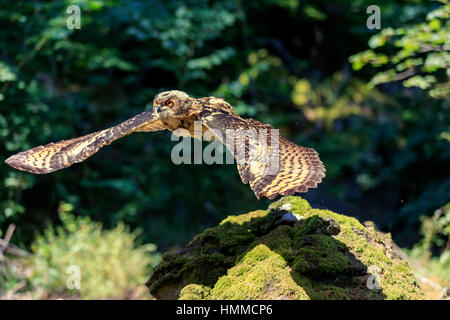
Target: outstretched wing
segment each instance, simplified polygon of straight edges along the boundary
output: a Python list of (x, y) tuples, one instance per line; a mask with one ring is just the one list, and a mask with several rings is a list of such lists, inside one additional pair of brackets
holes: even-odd
[[(309, 188), (315, 188), (325, 176), (325, 168), (319, 157), (318, 153), (313, 149), (297, 145), (279, 136), (270, 125), (265, 124), (253, 119), (243, 119), (236, 114), (225, 101), (221, 100), (212, 104), (204, 105), (202, 113), (202, 124), (214, 133), (219, 132), (215, 136), (223, 142), (238, 162), (238, 170), (243, 183), (248, 183), (258, 199), (265, 197), (272, 199), (279, 195), (285, 196), (300, 192), (307, 192)], [(238, 136), (247, 131), (256, 132), (257, 138), (246, 139)], [(246, 154), (244, 161), (240, 160), (242, 154)], [(233, 132), (236, 136), (230, 139), (229, 135)], [(252, 159), (250, 155), (253, 151), (256, 156)]]
[(144, 112), (120, 124), (105, 130), (99, 131), (80, 137), (48, 144), (43, 146), (39, 146), (12, 156), (4, 162), (17, 169), (37, 174), (41, 174), (53, 172), (70, 166), (75, 163), (81, 162), (91, 156), (105, 146), (110, 144), (118, 139), (134, 132), (139, 132), (156, 131), (165, 129), (161, 121), (155, 118), (152, 112)]

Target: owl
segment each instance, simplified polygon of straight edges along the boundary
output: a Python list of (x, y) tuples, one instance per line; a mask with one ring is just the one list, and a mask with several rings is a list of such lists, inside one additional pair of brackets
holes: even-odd
[(272, 199), (278, 196), (292, 195), (299, 192), (307, 192), (309, 188), (315, 188), (325, 176), (326, 170), (317, 153), (314, 149), (297, 145), (279, 136), (274, 128), (251, 118), (244, 119), (237, 114), (231, 105), (222, 99), (213, 97), (193, 98), (183, 91), (173, 90), (160, 93), (154, 98), (152, 111), (141, 113), (115, 126), (80, 137), (48, 144), (15, 154), (6, 160), (7, 164), (17, 169), (37, 174), (45, 174), (65, 168), (85, 160), (104, 147), (118, 139), (135, 132), (147, 132), (169, 130), (176, 134), (182, 132), (195, 138), (196, 128), (199, 124), (202, 133), (209, 132), (210, 140), (217, 140), (223, 143), (236, 160), (238, 172), (243, 183), (248, 184), (258, 199), (265, 197)]

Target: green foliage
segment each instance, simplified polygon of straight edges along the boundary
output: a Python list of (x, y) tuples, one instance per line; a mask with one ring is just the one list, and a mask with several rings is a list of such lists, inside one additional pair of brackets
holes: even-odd
[(432, 217), (422, 217), (422, 232), (424, 236), (424, 248), (429, 251), (433, 250), (433, 246), (438, 247), (441, 254), (446, 254), (446, 257), (441, 261), (445, 262), (450, 263), (449, 255), (450, 247), (450, 203), (447, 203), (446, 205), (438, 210), (436, 210)]
[[(349, 70), (348, 56), (365, 49), (373, 33), (365, 28), (366, 8), (372, 1), (279, 1), (271, 0), (249, 1), (157, 1), (96, 0), (79, 2), (13, 1), (2, 4), (0, 41), (0, 161), (17, 152), (53, 141), (75, 137), (115, 124), (150, 107), (155, 93), (170, 88), (182, 89), (194, 96), (214, 95), (226, 98), (242, 116), (251, 116), (280, 128), (282, 135), (300, 144), (318, 149), (327, 169), (327, 177), (316, 193), (311, 192), (314, 204), (361, 214), (359, 207), (382, 226), (409, 236), (419, 229), (419, 217), (449, 201), (449, 178), (443, 175), (450, 159), (448, 103), (443, 99), (431, 99), (418, 90), (400, 90), (392, 83), (372, 89), (365, 84), (374, 74), (367, 67), (358, 72), (359, 79)], [(31, 243), (34, 230), (44, 230), (46, 220), (58, 221), (55, 213), (61, 201), (72, 205), (77, 213), (102, 222), (109, 228), (121, 221), (133, 228), (141, 227), (146, 242), (156, 243), (163, 248), (181, 245), (205, 227), (213, 225), (227, 213), (260, 209), (268, 202), (257, 201), (249, 187), (241, 183), (235, 165), (175, 165), (170, 162), (170, 151), (173, 145), (167, 133), (143, 134), (123, 138), (83, 163), (50, 175), (38, 176), (16, 171), (5, 165), (0, 165), (0, 230), (12, 222), (16, 223), (15, 242), (25, 248)], [(370, 43), (374, 48), (366, 60), (387, 68), (393, 56), (415, 43), (436, 44), (445, 34), (448, 23), (435, 3), (421, 0), (401, 2), (381, 1), (383, 29), (376, 44), (376, 37)], [(437, 79), (425, 90), (434, 90), (443, 83), (443, 53), (431, 51), (404, 64), (405, 68), (422, 67), (424, 80), (412, 77), (411, 83), (426, 88), (431, 75)], [(81, 30), (66, 29), (66, 7), (77, 3), (81, 8)], [(390, 30), (404, 29), (404, 35), (389, 36)], [(393, 40), (407, 41), (397, 48)]]
[(431, 217), (422, 217), (421, 222), (421, 232), (423, 237), (421, 241), (415, 245), (412, 249), (407, 251), (410, 258), (418, 267), (419, 272), (440, 282), (443, 287), (450, 285), (450, 204), (449, 202), (445, 206), (435, 211)]
[(431, 217), (421, 217), (422, 226), (421, 231), (424, 238), (414, 248), (412, 255), (416, 257), (420, 256), (424, 256), (429, 259), (433, 256), (439, 257), (439, 261), (443, 266), (450, 267), (450, 203), (447, 203), (445, 206), (435, 211)]
[(428, 91), (430, 96), (434, 98), (448, 98), (450, 94), (450, 44), (450, 3), (446, 0), (442, 0), (443, 5), (427, 14), (426, 21), (415, 25), (396, 28), (386, 28), (370, 38), (369, 43), (371, 49), (349, 57), (354, 69), (358, 70), (366, 65), (370, 65), (376, 68), (383, 66), (386, 70), (376, 74), (369, 83), (373, 86), (393, 81), (401, 81), (405, 87), (417, 87)]
[[(212, 47), (206, 45), (220, 37), (223, 31), (236, 23), (237, 15), (233, 4), (227, 1), (216, 2), (212, 8), (200, 2), (185, 3), (157, 1), (136, 1), (131, 4), (127, 1), (86, 1), (81, 3), (82, 30), (67, 30), (65, 9), (71, 2), (47, 3), (48, 2), (12, 3), (2, 8), (0, 23), (8, 26), (8, 32), (0, 33), (1, 45), (0, 73), (0, 153), (4, 159), (11, 154), (33, 146), (81, 135), (114, 124), (143, 110), (157, 92), (167, 87), (182, 87), (190, 80), (189, 91), (195, 94), (194, 80), (202, 81), (213, 68), (217, 68), (233, 57), (235, 51), (229, 45)], [(170, 163), (170, 150), (172, 145), (167, 134), (151, 135), (136, 135), (130, 140), (118, 142), (113, 148), (103, 151), (84, 166), (50, 176), (37, 177), (0, 166), (0, 225), (22, 219), (35, 225), (26, 225), (15, 234), (19, 239), (30, 243), (33, 228), (44, 228), (41, 222), (49, 219), (61, 200), (73, 204), (80, 213), (105, 221), (109, 226), (123, 220), (134, 227), (143, 226), (147, 240), (159, 238), (163, 247), (179, 242), (200, 228), (204, 219), (215, 215), (219, 206), (227, 203), (217, 195), (239, 183), (235, 167), (218, 168), (218, 172), (208, 177), (209, 168), (178, 167)], [(214, 204), (208, 212), (204, 205), (206, 191), (212, 190), (217, 196), (209, 198)], [(232, 176), (233, 182), (229, 187), (213, 183), (214, 179), (221, 179), (225, 176)], [(192, 185), (198, 196), (184, 193), (187, 185)], [(185, 185), (169, 187), (174, 176)], [(182, 216), (176, 218), (167, 214), (178, 210)], [(197, 223), (192, 225), (191, 212), (195, 212)], [(249, 189), (243, 202), (252, 196)], [(25, 212), (30, 213), (25, 217), (20, 216)], [(40, 217), (35, 221), (31, 216)]]
[[(121, 223), (111, 230), (104, 230), (100, 223), (92, 222), (89, 218), (81, 217), (76, 218), (69, 212), (73, 209), (70, 204), (62, 203), (60, 207), (62, 226), (49, 226), (32, 244), (33, 255), (30, 262), (34, 269), (29, 277), (32, 288), (41, 288), (52, 293), (70, 293), (79, 295), (83, 299), (97, 298), (120, 297), (124, 296), (126, 292), (144, 283), (152, 267), (158, 264), (161, 256), (156, 252), (156, 246), (152, 244), (136, 246), (137, 232), (130, 233), (129, 228)], [(67, 271), (70, 266), (75, 266), (79, 268), (81, 277), (79, 291), (67, 289), (66, 284), (71, 274)]]

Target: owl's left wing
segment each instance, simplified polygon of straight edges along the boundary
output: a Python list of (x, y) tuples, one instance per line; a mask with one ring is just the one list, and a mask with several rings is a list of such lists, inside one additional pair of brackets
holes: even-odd
[(131, 118), (120, 124), (110, 128), (92, 133), (84, 136), (68, 140), (63, 140), (58, 142), (36, 147), (32, 149), (16, 154), (8, 158), (5, 162), (16, 169), (37, 174), (41, 174), (53, 172), (70, 166), (75, 163), (83, 161), (98, 151), (103, 147), (110, 144), (120, 138), (135, 132), (143, 132), (164, 130), (165, 128), (161, 121), (155, 118), (154, 114), (150, 112), (144, 112), (132, 118)]
[[(207, 105), (203, 107), (202, 116), (202, 123), (207, 128), (225, 145), (237, 161), (238, 170), (243, 183), (248, 183), (258, 199), (265, 197), (272, 199), (279, 195), (285, 196), (300, 192), (307, 192), (309, 188), (315, 188), (325, 176), (325, 168), (319, 157), (318, 153), (313, 149), (297, 145), (277, 135), (271, 126), (252, 119), (242, 119), (227, 103), (223, 101), (217, 105)], [(256, 137), (242, 139), (241, 135), (247, 131), (256, 132)], [(249, 155), (253, 152), (256, 157), (252, 160)], [(229, 136), (233, 131), (235, 136), (231, 138)], [(245, 154), (245, 158), (242, 162), (242, 154)]]

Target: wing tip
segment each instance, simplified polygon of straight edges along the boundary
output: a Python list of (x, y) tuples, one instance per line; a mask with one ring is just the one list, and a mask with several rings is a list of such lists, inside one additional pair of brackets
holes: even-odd
[(21, 156), (18, 154), (11, 156), (5, 160), (5, 163), (12, 167), (16, 169), (23, 170), (23, 162), (19, 159), (21, 159)]
[(309, 191), (309, 189), (317, 188), (318, 186), (326, 176), (325, 172), (327, 171), (323, 165), (318, 168), (317, 174), (313, 175), (310, 180), (306, 181), (302, 184), (293, 188), (280, 192), (271, 194), (267, 191), (263, 191), (257, 194), (255, 194), (259, 201), (262, 197), (266, 197), (270, 200), (272, 200), (279, 196), (285, 197), (294, 195), (297, 193), (305, 193)]
[(25, 158), (22, 153), (18, 153), (18, 154), (13, 155), (6, 159), (5, 163), (14, 168), (18, 170), (24, 171), (36, 174), (41, 174), (48, 173), (49, 171), (45, 169), (34, 167), (27, 164), (26, 164), (24, 160)]
[(11, 156), (5, 160), (5, 163), (14, 168), (18, 169), (22, 166), (23, 162), (19, 159), (23, 158), (19, 155), (21, 154), (16, 154)]

